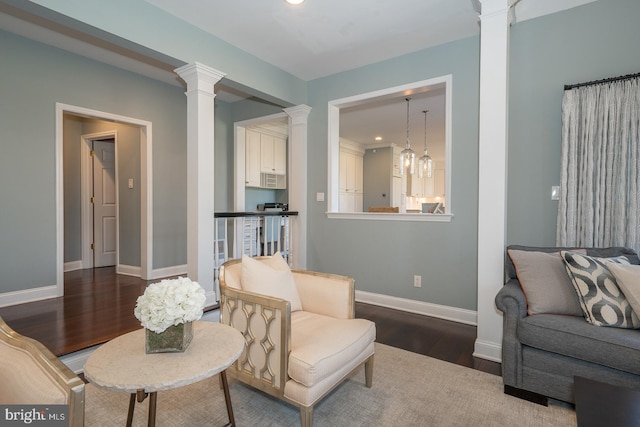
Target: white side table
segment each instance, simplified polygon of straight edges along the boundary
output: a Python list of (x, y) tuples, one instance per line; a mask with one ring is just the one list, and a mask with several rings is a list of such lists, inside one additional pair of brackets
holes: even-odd
[(191, 384), (210, 377), (219, 373), (223, 387), (230, 427), (235, 425), (225, 370), (240, 356), (244, 348), (245, 341), (241, 333), (228, 326), (211, 322), (200, 321), (193, 324), (193, 339), (184, 353), (165, 353), (145, 354), (145, 330), (141, 329), (118, 337), (104, 344), (90, 355), (84, 367), (84, 375), (91, 383), (108, 390), (131, 393), (127, 422), (127, 427), (131, 426), (136, 399), (140, 402), (150, 395), (148, 422), (149, 426), (155, 426), (157, 392), (172, 389)]

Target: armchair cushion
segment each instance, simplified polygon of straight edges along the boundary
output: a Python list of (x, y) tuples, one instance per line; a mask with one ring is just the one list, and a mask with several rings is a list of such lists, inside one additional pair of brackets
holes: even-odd
[(345, 366), (364, 351), (375, 339), (375, 324), (365, 319), (338, 319), (304, 311), (291, 314), (291, 350), (289, 361), (288, 373), (291, 378), (307, 387), (311, 387)]
[(241, 284), (243, 289), (252, 292), (273, 297), (280, 298), (291, 302), (291, 312), (301, 310), (302, 306), (291, 270), (278, 251), (275, 254), (260, 261), (244, 255), (242, 257), (242, 263)]

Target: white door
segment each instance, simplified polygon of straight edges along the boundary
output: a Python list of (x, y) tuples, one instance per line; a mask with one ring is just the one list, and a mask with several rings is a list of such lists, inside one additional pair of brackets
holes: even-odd
[(117, 258), (116, 225), (116, 215), (117, 211), (115, 179), (115, 147), (114, 140), (108, 141), (93, 141), (93, 180), (94, 242), (94, 267), (112, 266), (116, 264)]

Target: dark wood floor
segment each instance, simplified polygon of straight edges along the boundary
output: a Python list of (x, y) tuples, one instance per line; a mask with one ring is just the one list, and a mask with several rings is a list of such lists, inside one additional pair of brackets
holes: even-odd
[[(0, 316), (17, 332), (40, 341), (54, 353), (59, 356), (100, 344), (127, 332), (140, 328), (140, 324), (133, 314), (136, 298), (143, 293), (149, 282), (131, 276), (117, 275), (113, 266), (65, 273), (65, 296), (46, 300), (0, 308)], [(361, 303), (356, 303), (356, 316), (374, 321), (376, 325), (378, 342), (494, 374), (500, 375), (500, 364), (472, 357), (477, 328), (468, 325)]]

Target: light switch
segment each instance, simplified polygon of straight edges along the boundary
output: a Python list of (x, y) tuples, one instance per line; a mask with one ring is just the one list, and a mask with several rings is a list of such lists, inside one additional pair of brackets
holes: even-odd
[(559, 200), (560, 196), (560, 187), (558, 186), (552, 186), (551, 193), (551, 200)]
[(316, 195), (316, 201), (321, 202), (323, 202), (325, 200), (325, 196), (324, 192), (317, 192)]
[(133, 189), (134, 188), (133, 179), (134, 178), (129, 178), (128, 181), (128, 187), (129, 189)]

